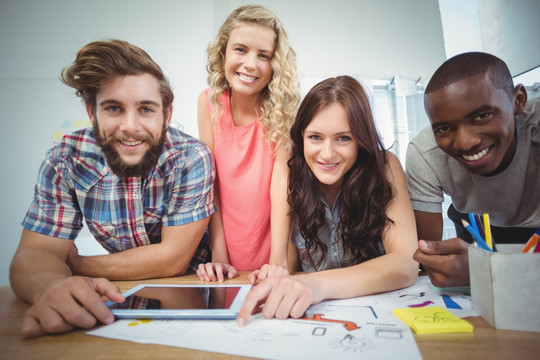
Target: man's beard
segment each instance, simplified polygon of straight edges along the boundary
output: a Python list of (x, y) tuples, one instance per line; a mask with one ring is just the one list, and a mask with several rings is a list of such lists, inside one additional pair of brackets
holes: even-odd
[(114, 135), (106, 138), (102, 137), (96, 120), (94, 123), (94, 133), (97, 145), (101, 148), (107, 163), (112, 172), (121, 178), (136, 177), (146, 177), (151, 169), (154, 167), (162, 151), (167, 129), (165, 122), (163, 124), (161, 135), (157, 140), (149, 136), (142, 138), (131, 138), (131, 140), (144, 141), (150, 145), (150, 149), (147, 150), (140, 161), (136, 164), (127, 164), (121, 157), (117, 150), (112, 146), (119, 140), (125, 140), (114, 136)]

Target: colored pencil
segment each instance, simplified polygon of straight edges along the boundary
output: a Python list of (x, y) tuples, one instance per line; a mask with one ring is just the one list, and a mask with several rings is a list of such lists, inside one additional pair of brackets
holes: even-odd
[(486, 240), (485, 233), (484, 225), (481, 216), (478, 214), (473, 214), (476, 222), (477, 227), (481, 236), (484, 240)]
[(473, 213), (468, 213), (469, 223), (474, 230), (476, 230), (477, 233), (480, 234), (480, 231), (477, 223)]
[(531, 237), (527, 242), (525, 245), (525, 246), (522, 251), (522, 253), (526, 253), (529, 252), (530, 249), (537, 244), (540, 239), (540, 227)]
[(477, 230), (472, 227), (467, 221), (463, 220), (462, 219), (462, 224), (471, 235), (475, 241), (478, 247), (479, 247), (487, 251), (493, 252), (492, 251), (492, 250), (485, 242), (477, 231)]
[(485, 239), (487, 244), (492, 250), (494, 249), (494, 245), (492, 241), (492, 238), (490, 224), (489, 214), (485, 213), (483, 215), (484, 227)]

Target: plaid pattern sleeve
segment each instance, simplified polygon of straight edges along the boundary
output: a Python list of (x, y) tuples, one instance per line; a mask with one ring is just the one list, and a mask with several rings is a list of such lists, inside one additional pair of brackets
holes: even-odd
[[(94, 237), (108, 252), (114, 253), (161, 242), (162, 226), (177, 226), (197, 221), (209, 217), (215, 210), (213, 187), (215, 172), (211, 154), (204, 143), (175, 129), (169, 129), (162, 153), (155, 167), (146, 178), (118, 178), (107, 166), (104, 157), (93, 136), (92, 129), (88, 128), (64, 137), (61, 143), (49, 151), (40, 168), (33, 201), (21, 225), (29, 230), (53, 237), (75, 239), (82, 227), (83, 217), (86, 225)], [(200, 262), (208, 261), (208, 242), (205, 234), (192, 260), (190, 271)]]
[(203, 219), (210, 216), (215, 210), (213, 185), (214, 183), (215, 171), (211, 154), (206, 146), (196, 141), (186, 157), (183, 161), (178, 161), (174, 169), (175, 175), (174, 184), (171, 197), (168, 203), (167, 212), (163, 219), (163, 226), (173, 226), (186, 224)]
[(57, 165), (50, 151), (47, 157), (42, 163), (39, 171), (33, 199), (29, 209), (22, 223), (23, 227), (29, 230), (49, 236), (74, 240), (82, 227), (82, 216), (77, 201), (76, 195), (73, 187), (68, 185), (68, 180), (63, 176), (62, 171)]

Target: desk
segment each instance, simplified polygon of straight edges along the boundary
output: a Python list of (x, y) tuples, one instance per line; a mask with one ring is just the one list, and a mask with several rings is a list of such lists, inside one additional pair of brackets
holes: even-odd
[[(0, 358), (5, 360), (14, 359), (54, 359), (127, 359), (132, 360), (141, 359), (247, 359), (244, 357), (157, 345), (148, 345), (87, 335), (83, 329), (64, 334), (46, 336), (39, 338), (26, 340), (21, 337), (19, 331), (21, 318), (28, 305), (17, 298), (9, 286), (0, 287)], [(415, 340), (424, 359), (435, 359), (439, 360), (450, 359), (460, 360), (469, 359), (538, 359), (540, 352), (540, 333), (494, 330), (482, 317), (467, 318), (475, 327), (473, 334), (453, 334), (415, 335)], [(186, 284), (201, 283), (195, 274), (180, 277), (139, 281), (121, 281), (115, 283), (124, 291), (139, 283), (181, 283)], [(241, 273), (237, 279), (227, 280), (227, 283), (247, 283), (247, 273)]]

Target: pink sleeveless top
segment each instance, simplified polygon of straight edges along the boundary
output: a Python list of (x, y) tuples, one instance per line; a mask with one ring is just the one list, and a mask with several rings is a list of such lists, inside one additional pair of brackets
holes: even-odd
[[(264, 137), (264, 125), (257, 120), (245, 126), (236, 127), (232, 117), (229, 92), (225, 92), (219, 99), (223, 104), (224, 108), (221, 118), (214, 122), (215, 161), (216, 165), (221, 203), (221, 210), (229, 261), (238, 270), (255, 270), (269, 262), (271, 241), (270, 230), (270, 186), (274, 160), (272, 151)], [(205, 93), (207, 106), (211, 117), (217, 112), (209, 102), (210, 89), (206, 89)]]

